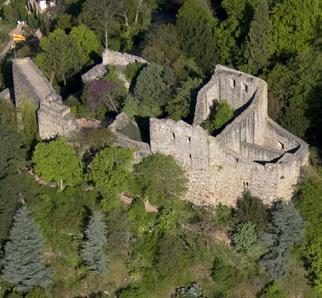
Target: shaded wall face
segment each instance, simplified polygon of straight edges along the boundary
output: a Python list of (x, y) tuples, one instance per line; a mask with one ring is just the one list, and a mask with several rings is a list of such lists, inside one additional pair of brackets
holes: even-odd
[(234, 72), (223, 71), (217, 73), (218, 79), (218, 91), (216, 92), (218, 95), (218, 100), (221, 101), (226, 100), (230, 106), (236, 110), (241, 107), (245, 104), (251, 99), (255, 92), (257, 87), (254, 83), (254, 79), (244, 74), (237, 74)]

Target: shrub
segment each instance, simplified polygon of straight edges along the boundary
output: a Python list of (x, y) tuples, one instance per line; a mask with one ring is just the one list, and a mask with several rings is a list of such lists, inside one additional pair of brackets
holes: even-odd
[(143, 68), (145, 64), (141, 63), (136, 61), (137, 62), (132, 63), (127, 65), (125, 71), (125, 75), (127, 79), (130, 83), (137, 77), (139, 73)]
[(279, 287), (276, 283), (272, 283), (265, 289), (263, 294), (259, 297), (264, 298), (288, 298), (289, 296), (289, 295), (286, 290), (283, 289)]
[(23, 129), (24, 136), (26, 140), (29, 144), (35, 139), (38, 131), (38, 127), (36, 115), (36, 109), (32, 103), (29, 100), (25, 99), (22, 104), (21, 113)]
[(222, 101), (216, 104), (215, 104), (208, 118), (205, 122), (204, 125), (205, 127), (211, 134), (214, 133), (222, 128), (232, 119), (234, 115), (234, 111), (233, 110), (226, 101)]
[(228, 206), (225, 205), (221, 203), (220, 202), (216, 209), (216, 214), (217, 220), (219, 224), (226, 227), (230, 225), (232, 218), (232, 209)]
[(259, 231), (262, 231), (266, 229), (268, 224), (268, 212), (267, 208), (259, 198), (253, 197), (249, 191), (245, 191), (242, 197), (237, 200), (236, 209), (234, 216), (237, 223), (246, 222), (250, 222), (256, 225), (256, 229)]
[(240, 251), (249, 254), (253, 254), (257, 252), (259, 248), (259, 247), (257, 239), (257, 235), (255, 225), (249, 222), (238, 224), (232, 238), (234, 245), (237, 251)]

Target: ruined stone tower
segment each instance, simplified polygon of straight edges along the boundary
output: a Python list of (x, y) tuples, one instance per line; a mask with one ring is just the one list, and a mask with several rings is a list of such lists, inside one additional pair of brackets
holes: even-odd
[[(189, 190), (187, 196), (187, 200), (200, 205), (216, 205), (221, 202), (230, 205), (235, 205), (237, 199), (244, 190), (250, 190), (252, 194), (259, 197), (267, 204), (280, 199), (290, 199), (299, 176), (301, 167), (308, 164), (309, 149), (306, 143), (281, 127), (267, 116), (267, 85), (265, 81), (247, 74), (222, 66), (218, 64), (210, 81), (199, 91), (195, 112), (193, 126), (181, 121), (177, 122), (167, 119), (150, 119), (150, 126), (151, 151), (172, 155), (185, 168), (189, 181)], [(210, 108), (214, 101), (227, 101), (230, 106), (235, 109), (235, 117), (217, 136), (212, 136), (200, 126), (209, 116)]]

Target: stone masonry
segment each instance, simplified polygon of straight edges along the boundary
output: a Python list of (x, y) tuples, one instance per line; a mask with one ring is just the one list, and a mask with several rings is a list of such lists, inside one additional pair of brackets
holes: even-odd
[(71, 113), (69, 108), (63, 104), (60, 96), (56, 94), (55, 90), (47, 79), (33, 62), (30, 58), (14, 59), (13, 62), (13, 69), (14, 91), (15, 102), (18, 112), (21, 108), (24, 100), (30, 101), (34, 106), (37, 111), (37, 117), (39, 134), (42, 139), (49, 139), (59, 135), (65, 136), (75, 131), (79, 128), (75, 118)]
[[(169, 119), (150, 119), (150, 135), (151, 149), (152, 153), (159, 152), (174, 156), (178, 163), (183, 166), (189, 179), (189, 189), (186, 199), (196, 204), (216, 206), (219, 202), (234, 206), (238, 197), (246, 190), (259, 197), (267, 204), (282, 199), (289, 200), (292, 196), (294, 186), (297, 182), (300, 174), (300, 169), (308, 164), (309, 151), (306, 143), (281, 127), (267, 116), (267, 85), (265, 81), (247, 74), (219, 65), (218, 64), (211, 79), (200, 91), (198, 95), (193, 125), (188, 124), (182, 121), (176, 122)], [(217, 136), (212, 136), (200, 126), (209, 116), (211, 106), (215, 101), (219, 101), (227, 100), (229, 105), (236, 110), (235, 117)]]

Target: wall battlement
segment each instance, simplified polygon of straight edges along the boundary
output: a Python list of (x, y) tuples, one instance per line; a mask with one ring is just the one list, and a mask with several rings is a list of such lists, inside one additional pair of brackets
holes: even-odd
[[(185, 168), (189, 181), (189, 190), (186, 199), (198, 205), (217, 205), (219, 202), (234, 206), (238, 197), (247, 189), (268, 204), (280, 199), (288, 200), (292, 197), (294, 186), (297, 182), (301, 167), (307, 165), (309, 153), (308, 146), (305, 142), (288, 132), (268, 117), (267, 110), (267, 85), (265, 81), (244, 73), (218, 65), (211, 79), (200, 91), (198, 95), (193, 126), (181, 121), (177, 122), (167, 119), (150, 119), (150, 128), (151, 151), (172, 155)], [(234, 119), (216, 136), (212, 136), (200, 126), (208, 117), (214, 101), (220, 102), (224, 100), (238, 112)]]

